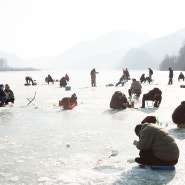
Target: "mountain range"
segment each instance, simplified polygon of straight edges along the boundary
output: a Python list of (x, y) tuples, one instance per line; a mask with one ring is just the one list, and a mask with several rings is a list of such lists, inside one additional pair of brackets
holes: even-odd
[(101, 36), (95, 40), (87, 41), (80, 42), (63, 52), (59, 55), (55, 57), (41, 57), (33, 59), (26, 61), (21, 60), (20, 58), (13, 54), (7, 54), (3, 52), (0, 52), (0, 59), (2, 56), (7, 59), (9, 65), (15, 67), (19, 66), (23, 66), (35, 67), (43, 69), (89, 69), (94, 68), (101, 69), (99, 68), (108, 69), (120, 69), (124, 68), (133, 69), (145, 69), (149, 67), (154, 69), (158, 69), (161, 62), (166, 55), (175, 55), (179, 50), (182, 46), (185, 39), (185, 29), (182, 29), (174, 33), (157, 39), (153, 39), (153, 37), (146, 33), (138, 34), (133, 32), (125, 31), (113, 31)]

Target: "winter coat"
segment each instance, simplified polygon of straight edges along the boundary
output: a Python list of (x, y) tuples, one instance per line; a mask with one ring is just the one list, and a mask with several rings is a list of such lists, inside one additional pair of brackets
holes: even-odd
[(136, 92), (134, 91), (140, 90), (141, 92), (142, 87), (140, 83), (141, 82), (135, 81), (133, 81), (131, 85), (131, 89), (130, 87), (131, 91)]
[(7, 96), (7, 99), (14, 99), (14, 94), (12, 90), (9, 90), (5, 89), (4, 91)]
[(158, 96), (161, 96), (162, 95), (162, 91), (158, 88), (154, 88), (154, 89), (150, 91), (145, 95), (147, 95), (147, 99), (154, 100), (152, 101), (156, 100), (157, 95)]
[(65, 87), (67, 84), (65, 76), (64, 78), (63, 76), (60, 80), (60, 85), (61, 87)]
[(153, 155), (160, 159), (164, 160), (165, 161), (171, 161), (175, 160), (179, 158), (179, 149), (173, 137), (166, 131), (162, 128), (154, 124), (144, 123), (141, 129), (140, 134), (140, 139), (136, 145), (136, 147), (140, 150), (152, 150)]
[[(123, 106), (123, 103), (128, 103), (127, 100), (126, 96), (123, 94), (119, 91), (117, 91), (113, 94), (110, 104), (110, 108), (115, 109), (126, 109), (126, 106)], [(120, 94), (121, 93), (122, 94), (122, 98), (121, 99), (119, 98)]]
[(185, 122), (185, 101), (182, 101), (180, 105), (175, 109), (172, 115), (172, 119), (174, 123), (179, 124), (184, 124)]
[(2, 88), (0, 88), (0, 96), (2, 97), (6, 97), (6, 95)]
[(171, 69), (169, 69), (169, 78), (173, 78), (173, 70)]
[(153, 70), (149, 68), (149, 75), (153, 75)]

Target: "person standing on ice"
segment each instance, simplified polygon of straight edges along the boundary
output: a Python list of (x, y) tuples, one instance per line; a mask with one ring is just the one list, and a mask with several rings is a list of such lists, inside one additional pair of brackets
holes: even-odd
[(92, 87), (96, 87), (96, 74), (100, 73), (98, 71), (97, 73), (95, 69), (96, 68), (92, 69), (90, 74), (91, 76), (91, 83)]
[(169, 67), (169, 80), (168, 85), (172, 85), (173, 83), (173, 69), (172, 71), (171, 67)]
[(179, 149), (174, 139), (164, 128), (160, 127), (155, 124), (151, 123), (143, 123), (145, 124), (140, 124), (136, 125), (135, 130), (136, 135), (139, 137), (139, 141), (134, 140), (133, 144), (137, 147), (136, 148), (140, 150), (139, 155), (140, 157), (135, 158), (135, 162), (136, 162), (143, 165), (166, 166), (172, 166), (176, 164), (177, 164), (179, 156)]
[(181, 128), (185, 128), (185, 101), (182, 101), (180, 105), (176, 108), (172, 114), (172, 119), (175, 124), (177, 124), (177, 127)]
[(152, 80), (153, 70), (150, 68), (148, 68), (149, 72), (149, 76), (151, 82)]
[(125, 72), (125, 74), (124, 74), (127, 80), (130, 80), (130, 75), (128, 69), (126, 67)]

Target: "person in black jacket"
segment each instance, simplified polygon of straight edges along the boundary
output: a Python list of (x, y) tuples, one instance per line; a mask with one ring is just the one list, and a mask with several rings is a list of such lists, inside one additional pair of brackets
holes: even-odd
[(143, 83), (144, 82), (145, 84), (146, 81), (145, 74), (143, 73), (140, 78), (140, 82)]
[(145, 108), (145, 101), (148, 100), (154, 101), (154, 107), (159, 107), (160, 104), (162, 99), (162, 91), (158, 88), (154, 88), (154, 89), (150, 91), (146, 94), (143, 95), (142, 102), (142, 107), (140, 108)]
[(180, 128), (185, 128), (185, 101), (182, 101), (180, 105), (176, 108), (172, 114), (172, 119), (175, 124), (178, 124), (176, 125)]
[(66, 77), (62, 77), (60, 80), (60, 87), (64, 87), (68, 84), (67, 83)]
[(149, 72), (149, 76), (151, 82), (152, 80), (153, 70), (150, 68), (148, 68)]
[(4, 91), (4, 85), (2, 84), (0, 84), (0, 107), (3, 107), (6, 99), (6, 93)]
[(113, 94), (110, 104), (110, 108), (115, 109), (126, 109), (129, 105), (129, 104), (125, 95), (126, 94), (121, 93), (123, 92), (117, 91)]
[(182, 79), (184, 82), (184, 78), (185, 78), (183, 73), (182, 72), (179, 74), (178, 81), (180, 81)]
[(171, 67), (169, 67), (169, 80), (168, 85), (172, 85), (173, 83), (173, 69), (172, 71)]

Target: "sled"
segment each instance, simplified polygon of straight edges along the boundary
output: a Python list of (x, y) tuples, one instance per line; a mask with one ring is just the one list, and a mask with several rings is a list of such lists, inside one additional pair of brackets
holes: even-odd
[(62, 109), (67, 110), (71, 110), (76, 106), (78, 105), (75, 103), (74, 104), (67, 106), (69, 107), (65, 107)]
[(180, 88), (185, 88), (185, 85), (180, 85)]
[(175, 166), (151, 166), (149, 167), (153, 170), (166, 170), (171, 171), (175, 170)]

